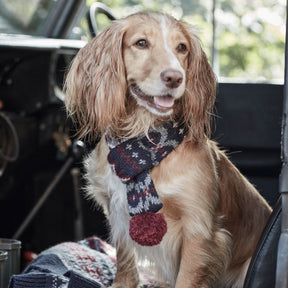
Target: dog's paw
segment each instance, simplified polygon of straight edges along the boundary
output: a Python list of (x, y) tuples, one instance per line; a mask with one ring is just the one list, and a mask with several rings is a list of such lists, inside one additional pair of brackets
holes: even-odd
[(113, 283), (112, 286), (108, 287), (111, 288), (141, 288), (142, 286), (143, 285), (139, 284), (135, 286), (132, 285), (128, 286), (127, 287), (127, 283)]
[(121, 284), (115, 283), (117, 284), (114, 284), (108, 288), (141, 288), (142, 286), (141, 285), (133, 286), (128, 286), (125, 284)]
[(123, 284), (113, 283), (112, 286), (108, 287), (111, 288), (124, 288)]

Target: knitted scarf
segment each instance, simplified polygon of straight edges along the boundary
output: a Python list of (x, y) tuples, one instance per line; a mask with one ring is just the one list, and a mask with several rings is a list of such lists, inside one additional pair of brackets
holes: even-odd
[(156, 213), (164, 206), (158, 196), (157, 192), (150, 174), (150, 170), (157, 165), (171, 152), (181, 143), (185, 136), (186, 132), (183, 126), (173, 122), (169, 122), (160, 127), (149, 129), (148, 136), (144, 135), (129, 139), (122, 142), (109, 136), (108, 131), (106, 134), (106, 140), (110, 150), (108, 157), (108, 161), (116, 174), (126, 186), (129, 211), (131, 217), (129, 231), (131, 238), (139, 244), (145, 246), (151, 246), (159, 244), (167, 231), (167, 225), (163, 214)]

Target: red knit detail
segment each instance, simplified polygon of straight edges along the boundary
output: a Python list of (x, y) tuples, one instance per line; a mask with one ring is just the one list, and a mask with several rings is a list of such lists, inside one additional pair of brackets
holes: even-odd
[(152, 246), (160, 244), (164, 235), (166, 234), (167, 230), (167, 224), (163, 214), (157, 214), (150, 212), (140, 214), (136, 215), (131, 218), (130, 223), (129, 232), (130, 236), (134, 241), (143, 246)]

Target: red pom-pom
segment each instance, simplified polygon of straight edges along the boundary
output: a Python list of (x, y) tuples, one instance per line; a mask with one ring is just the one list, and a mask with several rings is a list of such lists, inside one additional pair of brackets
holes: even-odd
[(166, 234), (167, 230), (167, 224), (163, 214), (157, 214), (150, 212), (145, 213), (136, 215), (131, 218), (130, 223), (129, 232), (130, 236), (134, 241), (143, 246), (152, 246), (160, 244), (164, 235)]

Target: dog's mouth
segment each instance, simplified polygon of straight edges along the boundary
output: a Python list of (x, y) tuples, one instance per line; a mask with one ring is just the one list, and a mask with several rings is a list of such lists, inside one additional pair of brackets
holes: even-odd
[(134, 96), (135, 96), (146, 103), (149, 106), (153, 108), (162, 113), (166, 113), (172, 109), (174, 105), (175, 99), (172, 95), (168, 94), (154, 96), (145, 94), (137, 85), (133, 83), (131, 86), (131, 90)]

